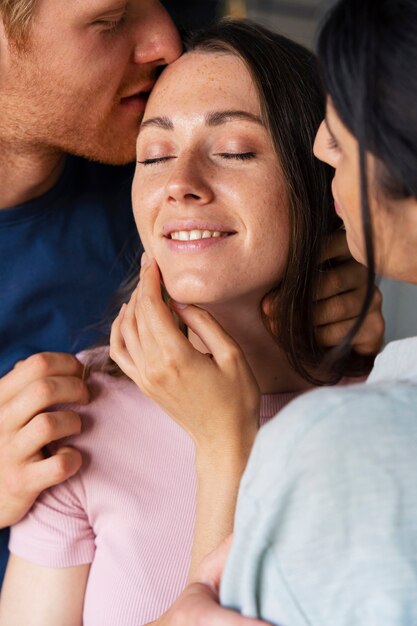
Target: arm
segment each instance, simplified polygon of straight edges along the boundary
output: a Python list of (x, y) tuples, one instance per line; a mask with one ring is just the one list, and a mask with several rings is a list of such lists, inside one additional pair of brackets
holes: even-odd
[(198, 496), (192, 571), (195, 564), (222, 541), (231, 531), (239, 481), (258, 428), (260, 394), (258, 386), (240, 348), (205, 310), (190, 306), (177, 310), (182, 320), (202, 341), (210, 354), (203, 354), (194, 348), (188, 339), (180, 332), (171, 312), (162, 300), (159, 271), (155, 262), (142, 269), (140, 283), (130, 302), (113, 324), (111, 340), (111, 356), (144, 393), (152, 398), (188, 432), (195, 442)]
[(198, 623), (202, 626), (267, 626), (266, 622), (246, 618), (232, 611), (222, 608), (219, 604), (219, 591), (220, 581), (226, 558), (230, 548), (231, 536), (202, 561), (195, 573), (194, 577), (181, 595), (170, 609), (160, 618), (147, 626), (194, 626)]
[(38, 566), (12, 555), (9, 560), (4, 583), (1, 594), (0, 611), (0, 626), (7, 626), (78, 626), (82, 625), (83, 602), (89, 569), (89, 565), (60, 569), (52, 569)]
[(65, 480), (77, 472), (81, 464), (81, 455), (75, 450), (67, 446), (60, 446), (54, 455), (45, 459), (41, 449), (54, 441), (80, 432), (81, 424), (79, 416), (72, 411), (62, 411), (45, 412), (48, 407), (57, 404), (72, 402), (82, 404), (88, 403), (88, 391), (82, 379), (83, 366), (71, 355), (56, 353), (43, 353), (35, 355), (20, 363), (0, 381), (0, 527), (6, 527), (19, 521), (27, 512), (40, 492), (49, 487)]

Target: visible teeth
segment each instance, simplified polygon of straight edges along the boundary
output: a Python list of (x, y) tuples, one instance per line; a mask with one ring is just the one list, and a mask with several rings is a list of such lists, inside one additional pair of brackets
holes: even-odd
[(199, 230), (195, 229), (190, 231), (180, 231), (172, 232), (170, 236), (172, 240), (178, 240), (183, 241), (203, 239), (210, 238), (217, 238), (222, 236), (222, 233), (219, 231)]

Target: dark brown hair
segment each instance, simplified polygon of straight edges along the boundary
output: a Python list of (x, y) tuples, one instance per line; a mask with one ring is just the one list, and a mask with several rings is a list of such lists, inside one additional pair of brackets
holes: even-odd
[(379, 192), (384, 198), (398, 200), (417, 196), (417, 0), (343, 0), (336, 3), (327, 15), (319, 35), (318, 50), (326, 87), (338, 114), (344, 124), (357, 139), (359, 146), (360, 183), (363, 228), (368, 272), (367, 290), (361, 312), (351, 330), (334, 352), (335, 358), (350, 345), (353, 337), (363, 323), (372, 299), (375, 270), (372, 224), (368, 195), (369, 173), (366, 166), (366, 151), (372, 153), (376, 160), (374, 181)]

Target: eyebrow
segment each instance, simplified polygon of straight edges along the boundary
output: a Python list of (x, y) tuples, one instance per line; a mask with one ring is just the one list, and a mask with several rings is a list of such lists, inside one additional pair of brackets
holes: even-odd
[[(228, 110), (224, 111), (218, 111), (207, 114), (205, 118), (205, 125), (212, 127), (218, 126), (231, 121), (240, 120), (248, 121), (259, 125), (264, 126), (263, 122), (260, 117), (247, 111), (235, 110)], [(165, 116), (163, 117), (156, 117), (143, 121), (140, 127), (139, 132), (148, 127), (157, 127), (166, 130), (174, 130), (174, 125), (171, 119)]]

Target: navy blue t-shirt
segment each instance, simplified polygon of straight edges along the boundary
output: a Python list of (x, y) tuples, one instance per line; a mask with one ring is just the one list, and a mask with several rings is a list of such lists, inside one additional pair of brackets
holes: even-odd
[[(97, 342), (100, 338), (100, 323), (106, 320), (114, 293), (137, 263), (141, 249), (132, 213), (131, 200), (132, 165), (120, 167), (103, 165), (68, 156), (64, 172), (57, 184), (43, 196), (20, 206), (0, 211), (0, 377), (9, 371), (17, 361), (39, 351), (58, 351), (75, 353)], [(0, 587), (7, 558), (8, 533), (3, 530), (0, 534)]]

